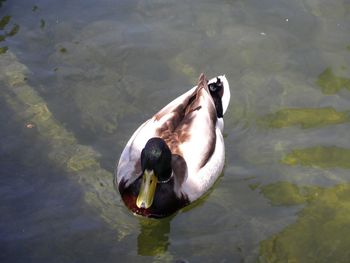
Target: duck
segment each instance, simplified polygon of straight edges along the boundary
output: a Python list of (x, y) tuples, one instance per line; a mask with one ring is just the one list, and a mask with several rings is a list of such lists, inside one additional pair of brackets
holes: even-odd
[(229, 84), (225, 75), (221, 75), (209, 80), (203, 73), (199, 76), (197, 85), (192, 88), (172, 101), (138, 127), (127, 143), (121, 154), (115, 172), (114, 185), (126, 207), (136, 215), (153, 218), (161, 218), (169, 216), (200, 198), (212, 187), (222, 172), (225, 160), (225, 148), (223, 134), (224, 124), (223, 117), (228, 107), (230, 99), (230, 91)]

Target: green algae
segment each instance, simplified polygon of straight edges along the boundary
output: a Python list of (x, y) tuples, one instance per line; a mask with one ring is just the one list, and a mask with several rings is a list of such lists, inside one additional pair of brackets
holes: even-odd
[(62, 47), (58, 50), (62, 53), (66, 53), (67, 51), (67, 49), (63, 47)]
[(0, 30), (3, 30), (10, 21), (11, 20), (11, 16), (7, 15), (5, 16), (3, 16), (0, 21)]
[[(0, 35), (0, 42), (5, 41), (7, 37), (11, 37), (17, 34), (20, 28), (21, 27), (17, 24), (14, 24), (11, 29), (11, 30), (7, 32), (5, 31), (1, 34)], [(3, 16), (0, 20), (0, 30), (4, 30), (6, 26), (10, 23), (11, 19), (11, 16), (7, 15), (5, 16)], [(8, 47), (6, 46), (2, 46), (4, 47), (0, 47), (0, 55), (3, 54), (4, 54), (8, 51)]]
[(182, 54), (179, 54), (172, 59), (169, 64), (175, 71), (180, 72), (180, 73), (185, 75), (189, 80), (194, 81), (198, 77), (198, 73), (194, 66), (189, 63), (186, 55)]
[(8, 47), (4, 46), (6, 47), (0, 47), (0, 55), (6, 53), (8, 49)]
[[(90, 207), (97, 211), (100, 217), (110, 226), (117, 231), (119, 240), (131, 232), (131, 225), (130, 218), (126, 219), (127, 213), (122, 213), (118, 205), (118, 197), (113, 187), (113, 175), (108, 171), (102, 168), (99, 163), (100, 155), (89, 146), (79, 144), (77, 140), (73, 134), (62, 126), (54, 117), (46, 103), (33, 88), (26, 83), (26, 76), (28, 73), (26, 66), (19, 62), (13, 53), (7, 52), (0, 61), (0, 82), (4, 83), (1, 94), (4, 98), (8, 106), (16, 113), (19, 120), (36, 128), (36, 130), (42, 141), (46, 143), (49, 148), (47, 156), (49, 160), (61, 168), (69, 174), (71, 179), (81, 185), (84, 190), (84, 200)], [(122, 220), (123, 224), (119, 225), (116, 219)]]
[[(349, 247), (350, 245), (350, 184), (341, 184), (328, 188), (302, 186), (286, 183), (281, 183), (266, 187), (263, 194), (274, 203), (282, 205), (289, 205), (293, 203), (299, 204), (304, 203), (305, 207), (298, 213), (298, 218), (294, 224), (290, 225), (280, 232), (265, 240), (260, 243), (260, 253), (259, 262), (348, 262), (350, 255)], [(291, 197), (291, 199), (283, 198), (284, 194)], [(288, 192), (283, 192), (284, 188)]]
[(320, 74), (316, 82), (316, 84), (320, 87), (322, 92), (325, 94), (334, 94), (338, 92), (343, 89), (348, 89), (350, 92), (350, 78), (341, 77), (334, 74), (332, 69), (331, 68), (327, 68)]
[(298, 125), (305, 129), (307, 128), (320, 127), (333, 124), (338, 124), (348, 122), (350, 121), (349, 114), (346, 112), (337, 112), (334, 108), (330, 107), (323, 108), (292, 108), (282, 109), (272, 114), (270, 114), (261, 118), (261, 122), (264, 124), (266, 123), (268, 127), (275, 128), (281, 128), (291, 126)]
[(67, 164), (67, 168), (70, 170), (75, 171), (79, 171), (87, 169), (99, 169), (99, 164), (96, 158), (96, 154), (89, 148), (85, 148), (79, 155), (79, 153), (74, 155), (68, 160)]
[(295, 149), (293, 150), (285, 156), (283, 158), (281, 161), (284, 165), (285, 164), (292, 166), (297, 165), (317, 167), (324, 168), (339, 168), (350, 169), (350, 149), (333, 146), (317, 146), (313, 147), (299, 149)]
[(288, 182), (277, 182), (272, 184), (267, 185), (260, 188), (260, 192), (267, 198), (270, 200), (272, 205), (295, 205), (302, 204), (313, 199), (318, 196), (318, 192), (321, 190), (317, 187), (299, 187), (295, 185)]
[(19, 31), (20, 30), (20, 26), (18, 24), (14, 24), (12, 28), (6, 35), (8, 36), (12, 36), (16, 35)]

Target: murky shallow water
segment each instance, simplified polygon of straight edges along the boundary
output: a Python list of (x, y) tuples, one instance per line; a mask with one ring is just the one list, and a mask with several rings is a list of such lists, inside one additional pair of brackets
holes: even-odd
[[(173, 262), (177, 260), (188, 262), (328, 262), (348, 262), (350, 241), (350, 186), (349, 182), (350, 144), (349, 128), (350, 86), (350, 2), (346, 0), (241, 1), (66, 1), (0, 1), (0, 83), (0, 119), (2, 124), (0, 144), (1, 262), (130, 262)], [(225, 73), (230, 83), (232, 98), (225, 120), (226, 166), (223, 174), (208, 195), (192, 206), (170, 218), (156, 221), (135, 217), (124, 208), (112, 185), (112, 175), (115, 163), (127, 140), (138, 125), (169, 101), (193, 86), (200, 72), (204, 72), (210, 77)]]

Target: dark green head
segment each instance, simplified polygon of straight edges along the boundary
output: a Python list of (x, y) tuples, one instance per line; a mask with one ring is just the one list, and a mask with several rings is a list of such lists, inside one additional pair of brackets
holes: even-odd
[(172, 155), (170, 150), (168, 146), (164, 140), (158, 137), (154, 137), (149, 139), (141, 153), (141, 163), (142, 171), (149, 170), (153, 170), (155, 175), (158, 179), (159, 182), (165, 181), (169, 179), (172, 173), (171, 164)]
[(149, 139), (141, 153), (142, 180), (138, 196), (136, 202), (137, 207), (147, 209), (152, 205), (158, 183), (162, 183), (167, 182), (170, 177), (172, 173), (171, 164), (171, 152), (169, 148), (163, 139), (156, 137)]

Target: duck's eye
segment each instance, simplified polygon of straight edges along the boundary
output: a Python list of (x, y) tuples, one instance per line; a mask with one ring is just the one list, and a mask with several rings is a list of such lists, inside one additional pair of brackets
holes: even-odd
[(215, 92), (216, 90), (216, 86), (214, 85), (209, 85), (209, 87), (210, 91)]
[(151, 178), (150, 183), (151, 185), (153, 181), (153, 180)]

